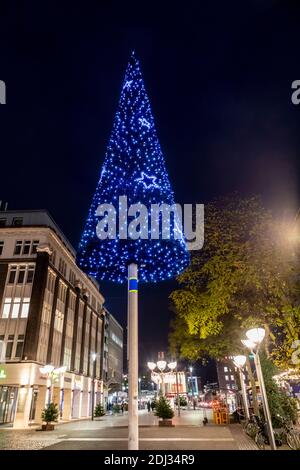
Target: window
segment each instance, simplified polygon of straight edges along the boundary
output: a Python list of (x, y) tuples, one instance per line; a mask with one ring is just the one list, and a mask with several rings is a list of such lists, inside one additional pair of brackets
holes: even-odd
[(17, 283), (19, 284), (23, 284), (24, 282), (26, 268), (25, 266), (23, 267), (24, 266), (20, 267), (18, 275), (18, 279)]
[(13, 345), (14, 339), (14, 335), (9, 335), (8, 337), (8, 341), (7, 341), (5, 357), (6, 359), (10, 359), (11, 358)]
[(9, 316), (10, 309), (12, 300), (12, 298), (10, 298), (6, 297), (4, 301), (3, 307), (2, 318), (8, 318)]
[(2, 360), (2, 356), (4, 341), (4, 335), (0, 335), (0, 361)]
[(58, 270), (60, 271), (63, 276), (66, 276), (66, 264), (65, 262), (61, 257), (59, 261), (59, 266)]
[(3, 252), (4, 242), (5, 241), (0, 241), (0, 254), (1, 256)]
[(228, 372), (228, 367), (226, 366), (224, 366), (224, 372)]
[(10, 268), (8, 283), (9, 284), (14, 284), (16, 275), (17, 268), (18, 267), (14, 266)]
[(38, 245), (39, 245), (39, 240), (35, 240), (32, 242), (31, 253), (32, 254), (36, 254), (36, 250)]
[(23, 299), (21, 311), (21, 318), (26, 318), (28, 317), (30, 301), (30, 298), (24, 297)]
[(31, 284), (33, 281), (34, 273), (35, 269), (34, 266), (29, 266), (28, 269), (27, 274), (27, 278), (26, 282), (27, 284)]
[(231, 381), (234, 381), (235, 379), (233, 375), (231, 375)]
[(24, 335), (22, 334), (23, 335), (18, 335), (17, 344), (16, 348), (15, 357), (21, 358), (22, 356), (24, 340)]
[(14, 318), (18, 318), (19, 314), (20, 306), (21, 302), (21, 298), (17, 297), (15, 297), (13, 301), (13, 304), (11, 317)]
[(23, 250), (22, 254), (24, 255), (28, 255), (30, 253), (31, 241), (29, 240), (30, 241), (26, 240), (28, 241), (24, 241), (23, 246)]
[(55, 266), (56, 258), (56, 251), (53, 250), (51, 255), (50, 258), (51, 263)]
[(19, 255), (21, 254), (22, 242), (23, 241), (16, 241), (15, 249), (14, 251), (14, 255)]
[(73, 285), (75, 285), (76, 277), (73, 271), (70, 270), (69, 275), (69, 282)]
[(23, 225), (23, 218), (21, 217), (14, 217), (12, 223), (13, 226), (15, 226), (19, 227)]
[(228, 381), (229, 380), (229, 376), (227, 375), (225, 375), (225, 380)]
[(0, 227), (5, 227), (6, 225), (6, 220), (8, 219), (4, 218), (0, 218)]

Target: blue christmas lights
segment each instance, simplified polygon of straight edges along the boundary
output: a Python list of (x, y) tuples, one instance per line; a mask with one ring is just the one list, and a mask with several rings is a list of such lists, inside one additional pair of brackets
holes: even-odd
[[(139, 281), (154, 282), (172, 278), (181, 272), (189, 263), (189, 256), (183, 235), (178, 239), (161, 239), (161, 229), (158, 239), (124, 239), (118, 235), (115, 239), (100, 240), (96, 234), (96, 228), (99, 218), (96, 214), (97, 209), (100, 204), (111, 204), (117, 209), (119, 205), (119, 196), (127, 196), (129, 205), (141, 203), (150, 208), (151, 204), (174, 204), (174, 196), (169, 180), (156, 131), (148, 97), (146, 93), (138, 61), (133, 53), (128, 64), (118, 106), (99, 181), (94, 195), (80, 243), (77, 258), (79, 266), (86, 272), (99, 280), (107, 280), (121, 283), (127, 281), (127, 269), (130, 262), (138, 263)], [(124, 230), (124, 226), (119, 226), (119, 232)], [(175, 231), (181, 230), (175, 224)]]

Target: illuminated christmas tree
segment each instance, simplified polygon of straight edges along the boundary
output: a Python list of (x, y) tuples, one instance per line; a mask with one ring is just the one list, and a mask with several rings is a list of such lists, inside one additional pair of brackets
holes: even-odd
[[(154, 238), (149, 216), (146, 229), (149, 236), (133, 240), (128, 236), (127, 227), (131, 219), (120, 221), (119, 196), (126, 196), (128, 207), (133, 204), (141, 203), (149, 208), (153, 204), (174, 204), (174, 196), (168, 177), (162, 152), (157, 135), (148, 97), (145, 88), (138, 60), (133, 52), (126, 71), (119, 103), (99, 180), (79, 246), (78, 255), (78, 262), (82, 269), (99, 280), (108, 280), (121, 283), (127, 281), (128, 275), (127, 270), (130, 263), (136, 263), (139, 271), (139, 280), (147, 282), (154, 282), (172, 278), (181, 272), (189, 263), (189, 256), (181, 229), (176, 223), (176, 219), (171, 219), (171, 235), (169, 239), (162, 239), (162, 229), (160, 225)], [(111, 204), (116, 208), (118, 224), (114, 238), (102, 240), (97, 236), (96, 229), (100, 216), (96, 214), (98, 205)], [(173, 236), (176, 231), (180, 236)]]

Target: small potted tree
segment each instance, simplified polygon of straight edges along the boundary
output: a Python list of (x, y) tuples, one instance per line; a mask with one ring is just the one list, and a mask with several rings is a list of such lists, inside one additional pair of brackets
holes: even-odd
[(161, 397), (160, 397), (156, 404), (155, 411), (155, 415), (159, 417), (160, 418), (159, 422), (159, 426), (173, 426), (172, 419), (174, 415), (174, 412), (168, 400), (163, 396)]
[(105, 415), (106, 414), (102, 405), (100, 403), (96, 405), (94, 412), (94, 416), (95, 418), (99, 418)]
[(58, 421), (59, 414), (58, 405), (54, 403), (49, 403), (44, 409), (41, 416), (43, 421), (45, 424), (42, 425), (42, 430), (45, 431), (49, 431), (54, 430), (54, 425), (53, 423)]

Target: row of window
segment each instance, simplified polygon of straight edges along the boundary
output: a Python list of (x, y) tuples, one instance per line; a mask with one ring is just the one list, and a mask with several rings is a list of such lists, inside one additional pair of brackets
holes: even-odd
[[(36, 249), (39, 243), (39, 240), (17, 240), (15, 244), (14, 253), (12, 253), (16, 256), (25, 255), (32, 255), (36, 253)], [(4, 241), (0, 241), (0, 255), (2, 255), (4, 246)]]
[(16, 266), (11, 266), (9, 271), (7, 284), (24, 284), (24, 283), (28, 284), (32, 284), (34, 275), (35, 267), (34, 265), (28, 265), (30, 266), (22, 265), (18, 265), (20, 266), (14, 265)]
[[(23, 218), (21, 217), (14, 217), (11, 225), (14, 226), (19, 227), (23, 225)], [(6, 225), (7, 219), (5, 218), (0, 218), (0, 227), (5, 227)]]
[(225, 380), (228, 381), (230, 380), (231, 378), (231, 381), (234, 381), (235, 379), (233, 375), (230, 376), (230, 378), (229, 380), (229, 376), (227, 375), (225, 375)]
[(17, 358), (21, 358), (22, 356), (24, 341), (24, 334), (20, 334), (17, 338), (17, 341), (14, 356), (12, 356), (13, 351), (13, 347), (15, 339), (15, 335), (8, 335), (8, 339), (5, 345), (4, 336), (5, 335), (0, 335), (0, 360), (3, 358), (7, 359), (11, 359), (13, 357)]
[(9, 297), (5, 297), (3, 305), (2, 314), (2, 318), (27, 318), (28, 316), (30, 302), (30, 298), (28, 297), (15, 297), (13, 298)]

